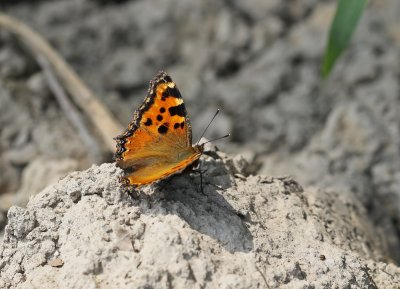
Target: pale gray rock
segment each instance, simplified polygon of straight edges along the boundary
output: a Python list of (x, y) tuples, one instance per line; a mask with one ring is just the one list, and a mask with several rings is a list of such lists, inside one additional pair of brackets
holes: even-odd
[(23, 172), (21, 181), (21, 185), (18, 191), (13, 196), (13, 204), (20, 206), (25, 206), (31, 197), (42, 190), (49, 185), (57, 182), (62, 177), (66, 176), (70, 172), (78, 169), (79, 165), (77, 161), (72, 159), (48, 159), (39, 157), (30, 163)]
[(213, 151), (202, 162), (204, 191), (200, 190), (199, 174), (183, 174), (166, 181), (137, 190), (132, 197), (123, 190), (118, 179), (122, 171), (113, 164), (94, 166), (85, 171), (72, 173), (54, 185), (48, 187), (32, 199), (26, 209), (14, 207), (9, 210), (4, 239), (0, 246), (0, 285), (4, 288), (207, 288), (394, 288), (400, 284), (400, 269), (388, 261), (382, 237), (368, 220), (365, 209), (351, 193), (308, 188), (304, 190), (292, 179), (242, 175), (236, 178), (234, 174), (247, 167), (243, 158), (231, 159), (222, 153)]
[[(209, 184), (217, 184), (227, 191), (233, 179), (246, 180), (249, 174), (283, 175), (290, 174), (305, 187), (312, 185), (326, 191), (353, 196), (367, 209), (363, 219), (372, 221), (374, 235), (382, 236), (383, 255), (400, 264), (400, 199), (399, 195), (400, 175), (400, 137), (399, 68), (398, 61), (400, 36), (398, 0), (390, 0), (368, 5), (351, 42), (328, 79), (323, 81), (320, 76), (321, 64), (330, 23), (335, 10), (335, 1), (296, 0), (288, 1), (193, 1), (179, 0), (155, 1), (148, 0), (126, 1), (81, 0), (33, 1), (18, 0), (4, 3), (4, 12), (17, 17), (40, 32), (95, 91), (120, 121), (126, 125), (132, 117), (132, 113), (145, 96), (148, 82), (158, 70), (164, 69), (171, 74), (181, 91), (196, 135), (208, 120), (208, 112), (220, 107), (224, 114), (206, 136), (210, 138), (229, 130), (233, 136), (222, 143), (226, 151), (250, 151), (254, 155), (245, 171), (240, 172), (243, 163), (240, 159), (231, 162), (233, 175), (228, 177), (224, 169), (211, 167)], [(85, 163), (87, 152), (48, 91), (37, 66), (32, 66), (32, 59), (13, 38), (0, 31), (1, 86), (0, 91), (0, 201), (4, 217), (12, 193), (18, 191), (24, 170), (30, 167), (33, 144), (41, 156), (54, 158), (74, 158)], [(378, 257), (365, 257), (378, 287), (393, 288), (394, 265), (386, 263), (373, 263)], [(65, 191), (75, 205), (86, 198), (78, 183)], [(224, 278), (243, 287), (251, 286), (230, 273)], [(117, 248), (129, 249), (130, 242), (121, 241)], [(294, 266), (290, 276), (300, 276), (298, 266)], [(15, 280), (23, 280), (23, 269), (15, 274)], [(134, 235), (141, 235), (142, 225), (137, 225)], [(134, 250), (141, 250), (142, 243), (134, 242)], [(135, 219), (126, 216), (127, 221), (136, 227)], [(222, 288), (228, 284), (214, 281)], [(23, 150), (29, 153), (18, 158)], [(38, 254), (36, 263), (43, 258)]]

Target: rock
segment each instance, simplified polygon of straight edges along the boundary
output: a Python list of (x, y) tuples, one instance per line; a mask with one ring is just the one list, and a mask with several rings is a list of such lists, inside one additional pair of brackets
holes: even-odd
[(53, 267), (62, 267), (64, 263), (63, 262), (61, 259), (56, 259), (58, 258), (54, 259), (53, 259), (48, 262), (49, 265)]
[(130, 50), (123, 50), (119, 51), (113, 55), (106, 67), (104, 75), (104, 82), (110, 87), (115, 88), (121, 90), (125, 89), (126, 90), (133, 88), (141, 87), (147, 84), (152, 77), (152, 71), (144, 71), (140, 74), (135, 73), (138, 66), (139, 67), (145, 67), (146, 60), (146, 56), (142, 51), (138, 50), (128, 49)]
[[(168, 70), (180, 89), (190, 115), (194, 132), (201, 131), (208, 118), (204, 113), (218, 106), (225, 114), (210, 135), (229, 129), (233, 137), (216, 144), (228, 151), (251, 151), (255, 157), (246, 164), (239, 158), (227, 166), (211, 167), (206, 181), (228, 191), (231, 183), (248, 181), (251, 173), (264, 173), (270, 175), (291, 175), (304, 185), (319, 187), (320, 191), (354, 196), (368, 209), (364, 219), (372, 221), (375, 234), (385, 235), (385, 253), (400, 265), (400, 204), (400, 153), (400, 122), (398, 46), (399, 41), (398, 0), (381, 1), (367, 7), (348, 47), (339, 60), (329, 79), (323, 82), (320, 77), (321, 63), (331, 20), (336, 7), (333, 1), (298, 0), (286, 1), (191, 1), (179, 0), (155, 1), (116, 1), (102, 5), (105, 1), (58, 0), (54, 1), (11, 1), (4, 10), (39, 31), (74, 68), (87, 84), (94, 89), (121, 122), (127, 124), (131, 118), (133, 110), (143, 99), (148, 81), (160, 69)], [(32, 65), (32, 57), (4, 32), (0, 30), (0, 154), (5, 157), (11, 150), (13, 162), (0, 158), (0, 192), (2, 197), (18, 190), (23, 169), (34, 159), (27, 155), (19, 157), (17, 152), (33, 153), (29, 146), (33, 143), (41, 155), (52, 158), (74, 158), (84, 162), (87, 152), (48, 91), (37, 66)], [(126, 211), (121, 217), (123, 224), (115, 227), (119, 237), (116, 247), (125, 252), (140, 252), (144, 247), (142, 240), (148, 226), (136, 211), (130, 215)], [(297, 260), (278, 273), (266, 270), (266, 281), (272, 278), (302, 287), (313, 275)], [(390, 274), (398, 267), (366, 258), (372, 279), (382, 288), (394, 287)], [(224, 277), (210, 282), (221, 288), (231, 286), (245, 287), (253, 284), (229, 271)], [(65, 192), (75, 207), (87, 198), (77, 182)], [(216, 265), (193, 261), (190, 266), (201, 276), (216, 276), (213, 270)], [(126, 226), (134, 226), (138, 218), (146, 230), (141, 237), (126, 237)], [(15, 282), (23, 281), (25, 268), (14, 262)], [(41, 252), (28, 264), (47, 264)], [(325, 255), (325, 263), (330, 261), (329, 255), (316, 254), (317, 265)], [(160, 275), (152, 278), (162, 280), (168, 285), (171, 278)], [(340, 235), (330, 236), (339, 242), (348, 235)], [(246, 217), (246, 209), (237, 210)], [(241, 195), (231, 194), (241, 201)], [(327, 281), (325, 287), (335, 287)], [(106, 233), (105, 240), (113, 240)], [(0, 288), (6, 285), (0, 279)], [(303, 194), (311, 194), (307, 188)], [(89, 187), (93, 185), (82, 180)]]
[(5, 49), (0, 50), (0, 64), (1, 68), (0, 71), (0, 75), (5, 78), (10, 77), (16, 77), (21, 76), (27, 72), (28, 62), (25, 58), (21, 57), (21, 52), (16, 50), (14, 47), (8, 47)]
[(398, 114), (398, 107), (386, 108), (387, 116), (383, 118), (377, 115), (377, 111), (384, 110), (381, 103), (374, 94), (365, 96), (366, 100), (363, 104), (356, 102), (350, 102), (337, 106), (330, 114), (322, 131), (311, 140), (306, 150), (301, 152), (288, 162), (284, 161), (285, 156), (266, 158), (260, 171), (266, 174), (278, 175), (290, 173), (295, 176), (303, 183), (315, 185), (322, 187), (333, 187), (341, 191), (353, 191), (361, 203), (370, 210), (370, 217), (387, 237), (387, 245), (390, 249), (390, 256), (395, 260), (400, 260), (400, 253), (398, 246), (400, 239), (399, 235), (394, 232), (398, 229), (398, 225), (390, 220), (397, 219), (400, 214), (399, 208), (400, 198), (398, 191), (399, 176), (398, 175), (400, 159), (397, 152), (397, 144), (391, 140), (397, 139), (398, 130), (392, 130), (387, 126), (385, 118), (390, 118)]
[[(388, 288), (400, 285), (400, 268), (387, 263), (383, 237), (369, 220), (363, 207), (350, 191), (346, 193), (308, 188), (302, 189), (293, 179), (251, 176), (235, 178), (230, 165), (239, 171), (243, 164), (240, 158), (231, 159), (222, 153), (214, 152), (213, 157), (205, 156), (201, 166), (207, 169), (203, 176), (204, 191), (200, 191), (198, 174), (183, 174), (175, 176), (170, 180), (138, 189), (132, 198), (122, 190), (118, 179), (122, 171), (112, 163), (92, 167), (85, 171), (72, 173), (54, 185), (48, 187), (31, 199), (26, 209), (16, 207), (10, 208), (4, 239), (0, 246), (0, 284), (5, 288), (88, 288), (98, 286), (109, 288), (268, 288), (348, 288), (356, 284), (361, 288)], [(79, 192), (80, 198), (76, 199), (74, 192)], [(221, 178), (225, 178), (223, 183), (216, 183)]]
[(0, 195), (0, 210), (5, 216), (9, 208), (13, 205), (14, 201), (14, 193), (4, 193)]
[(34, 195), (42, 190), (47, 186), (51, 184), (56, 183), (60, 178), (65, 176), (70, 172), (75, 170), (79, 168), (78, 162), (72, 159), (48, 159), (38, 157), (34, 161), (30, 162), (23, 172), (22, 176), (21, 185), (19, 189), (16, 193), (14, 197), (14, 205), (24, 206), (26, 205), (30, 197)]
[[(0, 211), (0, 227), (3, 228), (4, 228), (4, 227), (6, 224), (7, 219), (4, 213), (2, 212), (4, 211)], [(1, 232), (0, 237), (1, 240), (3, 238), (3, 234)], [(0, 198), (0, 201), (2, 201), (2, 198)]]
[(249, 1), (234, 1), (236, 6), (242, 11), (252, 18), (252, 20), (259, 21), (267, 17), (268, 12), (270, 12), (278, 9), (280, 2), (276, 0), (268, 1), (251, 0)]
[(8, 161), (13, 165), (20, 166), (25, 166), (37, 156), (37, 150), (34, 144), (33, 143), (29, 143), (24, 146), (19, 148), (12, 149), (4, 154), (4, 158)]

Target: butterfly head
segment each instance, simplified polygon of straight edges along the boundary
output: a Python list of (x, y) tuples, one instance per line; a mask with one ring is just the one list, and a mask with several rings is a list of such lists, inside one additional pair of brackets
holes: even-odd
[(197, 153), (202, 154), (203, 154), (204, 150), (204, 145), (205, 143), (201, 144), (197, 144), (193, 146), (194, 149)]

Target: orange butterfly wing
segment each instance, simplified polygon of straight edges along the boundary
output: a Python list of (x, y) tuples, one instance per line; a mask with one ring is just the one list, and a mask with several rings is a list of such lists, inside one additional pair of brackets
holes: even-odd
[(198, 160), (202, 152), (201, 146), (192, 146), (191, 126), (181, 95), (176, 85), (168, 75), (164, 72), (160, 72), (150, 83), (148, 94), (143, 103), (135, 113), (132, 121), (129, 125), (125, 132), (115, 138), (117, 142), (117, 148), (115, 156), (118, 165), (123, 169), (125, 174), (123, 180), (125, 184), (138, 186), (151, 183), (155, 181), (163, 179), (173, 174), (181, 172), (189, 165)]

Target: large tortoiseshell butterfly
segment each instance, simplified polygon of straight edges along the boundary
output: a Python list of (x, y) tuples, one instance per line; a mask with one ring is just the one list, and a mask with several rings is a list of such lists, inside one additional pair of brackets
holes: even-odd
[(148, 94), (143, 103), (135, 113), (132, 121), (124, 132), (115, 138), (117, 142), (117, 147), (115, 155), (116, 163), (125, 171), (122, 180), (125, 185), (139, 186), (151, 183), (168, 177), (174, 174), (179, 173), (199, 159), (203, 151), (203, 145), (192, 145), (192, 133), (190, 123), (181, 94), (169, 75), (164, 72), (160, 72), (150, 83)]

